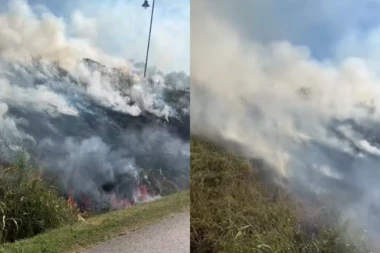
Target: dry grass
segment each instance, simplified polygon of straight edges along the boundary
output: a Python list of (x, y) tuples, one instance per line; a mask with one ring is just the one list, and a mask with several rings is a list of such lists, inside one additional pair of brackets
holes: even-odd
[[(330, 221), (316, 226), (304, 216), (301, 207), (279, 189), (268, 188), (260, 182), (252, 167), (248, 161), (232, 155), (216, 147), (192, 138), (191, 145), (191, 251), (200, 253), (225, 252), (305, 253), (344, 253), (359, 252), (364, 253), (370, 251), (363, 241), (346, 240), (339, 236), (345, 234), (344, 228), (334, 215), (329, 217)], [(326, 218), (318, 217), (322, 220)]]

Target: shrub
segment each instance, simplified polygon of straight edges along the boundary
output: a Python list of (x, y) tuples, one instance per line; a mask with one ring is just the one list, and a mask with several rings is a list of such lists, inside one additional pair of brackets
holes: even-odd
[(75, 220), (76, 216), (76, 210), (69, 206), (66, 200), (60, 197), (54, 187), (48, 185), (41, 179), (36, 171), (27, 166), (22, 157), (15, 165), (1, 170), (0, 175), (0, 243), (11, 242), (20, 239), (27, 238)]

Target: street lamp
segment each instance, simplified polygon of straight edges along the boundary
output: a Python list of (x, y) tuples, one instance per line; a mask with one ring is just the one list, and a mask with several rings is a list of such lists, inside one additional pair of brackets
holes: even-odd
[[(147, 47), (146, 56), (144, 72), (144, 78), (146, 77), (146, 73), (147, 67), (148, 58), (150, 43), (151, 33), (153, 17), (154, 10), (155, 0), (153, 0), (151, 15), (150, 27), (149, 32), (148, 43)], [(150, 7), (148, 0), (145, 0), (143, 4), (142, 5), (143, 8), (146, 9)]]

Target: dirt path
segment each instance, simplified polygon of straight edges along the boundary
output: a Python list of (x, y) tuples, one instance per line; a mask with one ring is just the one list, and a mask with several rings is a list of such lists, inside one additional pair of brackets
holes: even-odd
[(186, 253), (190, 252), (190, 217), (189, 212), (183, 212), (185, 213), (176, 214), (148, 227), (137, 230), (133, 232), (129, 232), (126, 234), (113, 239), (105, 243), (93, 247), (83, 252), (84, 253)]

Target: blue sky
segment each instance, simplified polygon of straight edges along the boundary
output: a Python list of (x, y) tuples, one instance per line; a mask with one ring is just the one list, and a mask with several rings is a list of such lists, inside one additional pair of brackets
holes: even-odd
[(252, 1), (248, 0), (233, 1), (225, 0), (209, 0), (208, 15), (213, 15), (230, 23), (240, 34), (245, 39), (258, 41), (266, 43), (278, 40), (285, 40), (295, 45), (307, 46), (313, 57), (320, 60), (325, 59), (333, 59), (349, 56), (357, 56), (370, 57), (376, 44), (380, 41), (377, 37), (380, 26), (380, 0), (374, 0), (261, 0)]
[[(132, 58), (138, 61), (144, 61), (148, 37), (151, 8), (145, 11), (141, 6), (143, 1), (139, 0), (30, 0), (28, 2), (36, 14), (42, 11), (41, 10), (50, 12), (58, 17), (63, 18), (67, 35), (71, 37), (84, 37), (97, 47), (109, 54), (129, 59)], [(166, 72), (183, 70), (189, 73), (190, 59), (190, 0), (183, 0), (179, 1), (171, 0), (156, 0), (151, 43), (149, 65), (155, 65)], [(0, 0), (0, 8), (2, 12), (7, 11), (7, 4), (11, 1), (5, 0)], [(151, 5), (153, 1), (149, 1)]]

